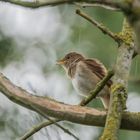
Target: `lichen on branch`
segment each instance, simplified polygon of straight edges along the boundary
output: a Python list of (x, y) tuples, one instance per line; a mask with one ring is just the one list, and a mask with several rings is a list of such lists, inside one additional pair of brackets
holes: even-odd
[(124, 21), (123, 27), (121, 35), (122, 33), (122, 36), (130, 37), (128, 38), (126, 38), (126, 43), (124, 39), (124, 41), (120, 46), (118, 50), (117, 62), (116, 63), (115, 70), (115, 74), (113, 80), (113, 84), (111, 88), (111, 93), (110, 104), (109, 108), (106, 122), (103, 134), (100, 139), (101, 140), (118, 140), (118, 133), (121, 123), (122, 118), (122, 114), (124, 110), (126, 107), (127, 92), (126, 92), (129, 74), (131, 66), (131, 64), (134, 52), (134, 45), (133, 32), (129, 26), (128, 22), (125, 19)]

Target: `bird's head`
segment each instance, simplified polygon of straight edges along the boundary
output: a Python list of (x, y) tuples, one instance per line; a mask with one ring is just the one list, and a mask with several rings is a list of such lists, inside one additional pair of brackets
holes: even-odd
[(57, 61), (57, 65), (58, 64), (62, 66), (66, 69), (67, 69), (73, 65), (74, 65), (81, 60), (85, 59), (84, 58), (81, 54), (75, 52), (71, 52), (67, 54), (66, 53), (65, 57)]

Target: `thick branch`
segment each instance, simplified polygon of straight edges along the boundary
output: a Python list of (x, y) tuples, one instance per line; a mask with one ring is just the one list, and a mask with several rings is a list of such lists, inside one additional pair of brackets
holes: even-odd
[(0, 1), (5, 2), (6, 2), (17, 5), (25, 7), (33, 8), (37, 8), (47, 6), (52, 6), (68, 3), (72, 3), (72, 1), (70, 0), (43, 0), (45, 1), (40, 0), (34, 1), (30, 1), (16, 0), (0, 0)]
[[(39, 97), (32, 95), (19, 87), (17, 87), (10, 82), (7, 78), (2, 75), (4, 74), (0, 74), (0, 91), (12, 101), (16, 103), (34, 111), (42, 115), (42, 116), (46, 116), (48, 115), (52, 117), (69, 121), (76, 123), (88, 125), (100, 126), (104, 126), (105, 123), (106, 113), (105, 111), (99, 111), (95, 109), (86, 107), (82, 107), (74, 105), (70, 105), (64, 104), (48, 98)], [(122, 126), (120, 126), (124, 129), (133, 130), (140, 130), (140, 113), (134, 113), (124, 112), (123, 117)]]
[(120, 0), (119, 5), (121, 10), (123, 11), (132, 27), (134, 28), (135, 33), (136, 35), (137, 45), (140, 49), (140, 37), (139, 39), (140, 35), (140, 0)]
[(111, 88), (111, 94), (110, 105), (106, 122), (105, 128), (102, 136), (100, 140), (117, 140), (118, 138), (118, 133), (120, 126), (122, 117), (122, 113), (125, 108), (127, 95), (126, 91), (129, 74), (131, 64), (133, 55), (134, 53), (134, 44), (132, 36), (133, 34), (131, 28), (127, 23), (125, 20), (124, 25), (123, 32), (122, 34), (130, 38), (131, 39), (127, 42), (122, 43), (119, 49), (116, 66), (114, 79), (113, 80), (113, 85)]
[(103, 0), (42, 0), (32, 1), (16, 0), (0, 0), (0, 1), (5, 2), (6, 2), (17, 5), (24, 6), (22, 7), (37, 8), (47, 6), (54, 6), (62, 4), (73, 4), (77, 3), (81, 4), (80, 3), (82, 4), (84, 1), (84, 4), (97, 4), (99, 6), (101, 5), (102, 8), (104, 4), (104, 8), (105, 6), (112, 7), (118, 9), (120, 9), (120, 5), (117, 3), (113, 2), (109, 0), (101, 1)]

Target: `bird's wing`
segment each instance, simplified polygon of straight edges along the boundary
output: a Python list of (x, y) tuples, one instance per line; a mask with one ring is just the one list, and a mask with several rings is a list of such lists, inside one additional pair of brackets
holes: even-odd
[[(85, 59), (84, 61), (88, 67), (92, 70), (93, 73), (97, 75), (100, 79), (104, 79), (103, 78), (107, 73), (107, 71), (105, 67), (101, 62), (96, 59)], [(107, 83), (107, 86), (111, 87), (110, 86), (112, 85), (112, 81), (110, 79)]]

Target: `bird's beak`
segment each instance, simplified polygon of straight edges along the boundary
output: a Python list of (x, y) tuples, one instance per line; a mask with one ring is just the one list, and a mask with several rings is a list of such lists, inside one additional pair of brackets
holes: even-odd
[(66, 60), (60, 59), (62, 60), (59, 60), (55, 63), (58, 65), (64, 65), (65, 61)]

